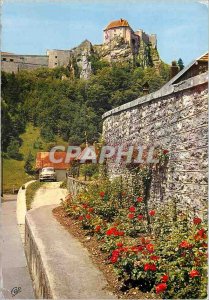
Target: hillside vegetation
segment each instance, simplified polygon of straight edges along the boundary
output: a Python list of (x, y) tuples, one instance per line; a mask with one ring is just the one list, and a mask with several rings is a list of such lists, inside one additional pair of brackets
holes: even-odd
[[(138, 67), (134, 67), (129, 63), (117, 63), (110, 65), (106, 62), (100, 62), (95, 57), (92, 61), (92, 67), (94, 71), (89, 80), (80, 79), (78, 74), (74, 74), (73, 78), (68, 68), (61, 68), (49, 69), (45, 68), (32, 71), (22, 71), (16, 74), (10, 74), (2, 72), (2, 147), (4, 162), (3, 166), (4, 172), (3, 186), (6, 192), (14, 186), (17, 188), (26, 181), (31, 178), (31, 175), (26, 174), (24, 168), (25, 162), (29, 157), (30, 164), (37, 151), (44, 151), (52, 145), (63, 142), (78, 145), (84, 142), (86, 134), (89, 142), (91, 143), (99, 139), (102, 129), (102, 114), (111, 109), (135, 99), (143, 95), (143, 84), (149, 83), (149, 93), (157, 90), (169, 80), (169, 67), (162, 62), (158, 73), (153, 66), (145, 69)], [(31, 167), (27, 173), (31, 174)]]
[[(40, 135), (40, 129), (36, 127), (29, 123), (26, 128), (25, 132), (19, 136), (23, 144), (19, 148), (20, 159), (9, 158), (8, 155), (4, 155), (3, 162), (3, 189), (4, 193), (9, 193), (13, 192), (13, 189), (16, 190), (21, 186), (28, 181), (35, 179), (35, 175), (31, 175), (26, 173), (24, 169), (24, 166), (29, 153), (31, 153), (33, 158), (32, 165), (35, 166), (35, 159), (37, 151), (46, 151), (53, 145), (50, 143), (45, 141)], [(66, 146), (66, 145), (61, 138), (56, 138), (56, 143)], [(39, 143), (39, 148), (36, 148), (37, 140)]]

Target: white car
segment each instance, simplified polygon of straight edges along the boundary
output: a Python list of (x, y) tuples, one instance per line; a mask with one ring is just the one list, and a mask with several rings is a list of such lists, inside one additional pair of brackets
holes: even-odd
[(45, 181), (56, 181), (56, 173), (53, 167), (46, 167), (42, 169), (39, 175), (39, 180), (40, 182)]

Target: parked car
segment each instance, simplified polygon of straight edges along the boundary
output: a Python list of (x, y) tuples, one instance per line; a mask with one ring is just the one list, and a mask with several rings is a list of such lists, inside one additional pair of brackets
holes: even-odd
[(46, 167), (42, 168), (42, 169), (39, 175), (39, 179), (40, 183), (42, 181), (56, 181), (56, 173), (53, 167)]

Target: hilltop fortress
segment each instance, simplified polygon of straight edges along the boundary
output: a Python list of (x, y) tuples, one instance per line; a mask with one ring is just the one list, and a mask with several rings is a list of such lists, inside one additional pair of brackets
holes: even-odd
[(42, 67), (54, 68), (59, 67), (68, 67), (73, 76), (77, 70), (79, 73), (80, 78), (88, 79), (92, 72), (91, 61), (91, 56), (93, 55), (98, 58), (96, 59), (110, 62), (125, 61), (133, 62), (133, 64), (145, 68), (148, 66), (155, 66), (157, 69), (161, 61), (157, 49), (157, 38), (155, 34), (148, 35), (141, 29), (134, 32), (127, 20), (122, 19), (110, 22), (108, 26), (103, 30), (104, 34), (103, 44), (99, 45), (93, 45), (87, 39), (77, 47), (67, 50), (47, 50), (46, 55), (22, 55), (5, 52), (1, 52), (1, 65), (2, 71), (18, 73), (21, 70), (30, 70)]
[(119, 37), (123, 38), (125, 42), (129, 43), (130, 46), (136, 51), (137, 51), (140, 45), (140, 42), (143, 42), (147, 44), (147, 46), (150, 42), (153, 48), (157, 48), (157, 39), (156, 34), (147, 35), (149, 34), (147, 34), (141, 29), (135, 32), (133, 30), (128, 23), (129, 22), (123, 19), (119, 19), (121, 20), (114, 21), (109, 24), (104, 30), (104, 44), (108, 44), (109, 43), (116, 38)]

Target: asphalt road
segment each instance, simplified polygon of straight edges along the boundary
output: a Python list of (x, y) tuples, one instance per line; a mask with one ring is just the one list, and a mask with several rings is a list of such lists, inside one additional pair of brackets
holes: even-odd
[(1, 236), (0, 238), (2, 242), (1, 249), (1, 255), (2, 275), (0, 272), (0, 287), (3, 286), (3, 289), (0, 290), (0, 299), (20, 299), (35, 299), (32, 286), (32, 282), (29, 273), (26, 260), (23, 246), (18, 229), (16, 217), (16, 195), (7, 195), (4, 199), (1, 208)]

